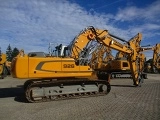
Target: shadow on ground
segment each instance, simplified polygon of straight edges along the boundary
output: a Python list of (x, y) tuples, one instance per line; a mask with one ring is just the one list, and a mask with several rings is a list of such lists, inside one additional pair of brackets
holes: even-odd
[[(18, 102), (21, 102), (26, 103), (27, 101), (24, 95), (24, 91), (23, 86), (16, 86), (18, 87), (8, 88), (0, 88), (0, 98), (5, 98), (14, 97), (14, 100)], [(130, 85), (111, 85), (111, 87), (134, 87), (136, 86)]]
[(26, 102), (24, 95), (24, 93), (23, 86), (16, 86), (18, 87), (8, 88), (0, 88), (0, 98), (3, 98), (14, 97), (14, 100), (18, 102)]
[(136, 87), (138, 86), (128, 85), (112, 85), (110, 86), (117, 87)]

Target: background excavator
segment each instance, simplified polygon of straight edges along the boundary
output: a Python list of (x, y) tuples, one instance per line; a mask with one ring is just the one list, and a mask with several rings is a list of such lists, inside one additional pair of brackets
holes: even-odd
[(108, 63), (114, 59), (114, 57), (111, 53), (111, 48), (104, 46), (103, 44), (99, 44), (99, 46), (98, 44), (95, 50), (94, 50), (91, 56), (90, 62), (89, 63), (92, 69), (93, 68), (95, 70), (104, 69), (102, 68), (107, 69), (107, 67), (110, 67), (106, 65), (110, 64)]
[[(116, 64), (119, 63), (121, 67), (119, 67), (119, 71), (118, 72), (114, 72), (112, 75), (112, 78), (126, 78), (130, 77), (131, 79), (132, 75), (131, 77), (130, 65), (129, 63), (127, 54), (120, 52), (119, 51), (116, 55), (115, 59), (112, 63), (112, 66), (113, 64), (116, 69), (116, 66), (118, 70), (118, 66), (114, 64)], [(138, 59), (138, 63), (140, 68), (139, 68), (142, 73), (142, 77), (145, 79), (147, 79), (147, 73), (143, 72), (146, 70), (144, 70), (145, 68), (144, 63), (145, 65), (146, 59), (145, 54), (143, 52), (150, 50), (152, 50), (152, 47), (140, 47), (140, 43), (138, 43), (139, 45), (139, 47), (137, 47), (137, 50), (139, 54)]]
[(155, 48), (154, 49), (153, 59), (153, 63), (152, 68), (154, 73), (158, 73), (159, 72), (160, 74), (160, 44), (156, 44)]
[(151, 48), (151, 49), (153, 52), (153, 57), (151, 62), (147, 62), (145, 63), (146, 65), (145, 72), (152, 73), (160, 73), (160, 43), (157, 43), (156, 45)]
[(128, 59), (130, 64), (130, 68), (132, 73), (133, 82), (135, 86), (141, 85), (141, 77), (138, 65), (137, 64), (137, 57), (139, 53), (137, 51), (137, 47), (135, 43), (131, 42), (126, 45), (121, 44), (118, 40), (122, 40), (120, 38), (115, 36), (111, 34), (106, 30), (97, 29), (91, 26), (85, 29), (78, 34), (64, 50), (63, 54), (59, 54), (61, 49), (62, 49), (62, 45), (58, 46), (55, 51), (57, 54), (53, 56), (46, 56), (46, 54), (42, 52), (33, 52), (23, 56), (19, 56), (15, 57), (12, 61), (12, 66), (11, 68), (12, 76), (16, 78), (26, 79), (30, 79), (25, 82), (24, 86), (26, 99), (30, 102), (38, 102), (54, 100), (73, 98), (85, 97), (92, 96), (105, 95), (110, 92), (111, 87), (110, 84), (110, 72), (105, 80), (97, 79), (91, 79), (93, 74), (97, 72), (96, 70), (100, 71), (102, 69), (93, 68), (89, 65), (91, 57), (90, 56), (94, 50), (97, 43), (105, 46), (125, 53), (128, 55)]
[(2, 79), (8, 75), (10, 75), (10, 70), (11, 62), (8, 62), (6, 56), (6, 54), (4, 54), (1, 52), (1, 48), (0, 51), (0, 78)]
[[(102, 79), (105, 78), (106, 78), (108, 72), (111, 72), (112, 74), (112, 78), (121, 77), (126, 78), (131, 77), (131, 72), (130, 65), (128, 59), (128, 54), (125, 53), (120, 51), (118, 52), (117, 53), (115, 59), (111, 54), (111, 49), (110, 49), (106, 51), (105, 52), (102, 46), (100, 49), (96, 49), (96, 52), (94, 52), (94, 58), (92, 63), (94, 64), (92, 65), (96, 65), (100, 67), (98, 68), (101, 68), (101, 71), (99, 71), (98, 76), (98, 77)], [(126, 41), (122, 39), (120, 39), (124, 42), (125, 42), (124, 46), (130, 44), (134, 43), (136, 46), (137, 53), (141, 54), (140, 53), (140, 42), (142, 38), (141, 36), (143, 35), (140, 34), (138, 34), (132, 38), (128, 41)], [(142, 73), (142, 76), (144, 76), (147, 74)], [(139, 59), (138, 63), (139, 65), (140, 63), (140, 59)], [(105, 70), (106, 71), (102, 70), (102, 69), (103, 67)], [(107, 58), (105, 61), (104, 58)], [(108, 54), (103, 54), (106, 53)]]

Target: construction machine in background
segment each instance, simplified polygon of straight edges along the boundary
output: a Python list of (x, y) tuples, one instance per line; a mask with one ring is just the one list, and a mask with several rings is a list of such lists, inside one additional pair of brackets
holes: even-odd
[[(99, 78), (104, 79), (102, 78), (106, 78), (108, 72), (111, 72), (112, 73), (111, 78), (131, 78), (132, 76), (131, 77), (131, 72), (130, 65), (128, 59), (128, 54), (124, 53), (125, 52), (118, 51), (116, 55), (116, 57), (111, 57), (112, 59), (110, 62), (108, 59), (108, 63), (104, 63), (104, 62), (99, 61), (95, 64), (102, 64), (103, 62), (103, 66), (106, 66), (104, 67), (106, 72), (104, 72), (104, 70), (98, 72), (98, 74)], [(140, 48), (140, 44), (142, 37), (141, 39), (141, 34), (137, 34), (137, 35), (130, 39), (130, 40), (126, 42), (125, 40), (121, 39), (124, 43), (125, 42), (124, 46), (128, 46), (129, 44), (133, 44), (133, 43), (135, 44), (137, 53), (140, 53), (139, 48)], [(98, 54), (102, 53), (103, 49), (96, 49), (100, 51), (96, 53), (98, 53), (97, 55), (97, 57), (98, 55), (97, 60), (99, 60), (99, 56), (101, 61), (103, 57), (103, 53), (101, 56)], [(110, 53), (109, 56), (111, 56)], [(144, 72), (143, 75), (144, 77)], [(138, 62), (140, 62), (139, 60)]]
[(98, 44), (96, 47), (96, 48), (92, 53), (91, 58), (89, 63), (92, 69), (97, 70), (102, 69), (104, 69), (102, 68), (107, 69), (107, 67), (110, 61), (111, 61), (115, 58), (114, 57), (111, 53), (111, 48), (107, 47), (102, 44)]
[(156, 45), (152, 47), (153, 55), (152, 61), (150, 62), (147, 61), (145, 64), (146, 68), (145, 66), (145, 72), (150, 73), (160, 73), (160, 43), (157, 43)]
[[(124, 53), (125, 52), (118, 51), (115, 58), (110, 64), (110, 65), (114, 72), (112, 72), (112, 78), (130, 78), (132, 77), (130, 65), (128, 57), (129, 57), (128, 54)], [(139, 58), (140, 51), (139, 51), (141, 39), (142, 39), (142, 35), (140, 34), (138, 34), (132, 38), (126, 43), (124, 45), (132, 44), (134, 43), (136, 47), (136, 52), (138, 53), (137, 58)], [(137, 67), (140, 62), (140, 59), (137, 59)], [(142, 72), (141, 74), (143, 74)]]
[[(64, 54), (59, 54), (52, 56), (47, 56), (42, 52), (33, 52), (23, 56), (24, 57), (16, 57), (12, 60), (12, 64), (11, 71), (13, 77), (23, 79), (29, 79), (24, 83), (25, 95), (26, 99), (30, 102), (38, 102), (64, 99), (85, 97), (94, 96), (105, 95), (110, 92), (111, 87), (110, 84), (110, 77), (111, 73), (109, 72), (105, 80), (92, 78), (92, 75), (100, 71), (105, 71), (105, 68), (92, 68), (89, 63), (91, 58), (90, 55), (94, 50), (97, 43), (105, 46), (125, 53), (128, 55), (128, 59), (130, 64), (130, 68), (132, 73), (133, 82), (135, 86), (141, 85), (141, 77), (138, 65), (137, 64), (137, 59), (138, 53), (136, 43), (132, 42), (126, 45), (124, 45), (119, 42), (120, 38), (111, 34), (106, 30), (97, 29), (91, 26), (85, 29), (78, 34), (64, 50)], [(61, 45), (55, 49), (55, 53), (62, 49), (62, 45)], [(139, 32), (139, 38), (141, 35)]]
[[(130, 68), (130, 64), (129, 63), (127, 54), (121, 52), (117, 52), (115, 59), (115, 60), (111, 62), (113, 68), (114, 65), (114, 68), (118, 69), (119, 68), (119, 71), (115, 72), (112, 73), (112, 78), (130, 78), (132, 77)], [(145, 54), (143, 52), (150, 50), (154, 49), (152, 48), (154, 47), (140, 47), (140, 43), (139, 42), (139, 47), (137, 47), (137, 52), (138, 50), (139, 56), (137, 58), (139, 62), (138, 61), (139, 67), (139, 68), (142, 74), (142, 78), (147, 79), (147, 73), (145, 73), (145, 68), (144, 63), (145, 65), (146, 59)], [(119, 67), (117, 66), (117, 62), (118, 63), (120, 64), (118, 65), (122, 67)]]
[(157, 43), (154, 48), (153, 53), (153, 57), (152, 68), (151, 66), (153, 73), (160, 73), (160, 43)]
[(10, 70), (11, 62), (7, 61), (6, 54), (3, 54), (0, 49), (0, 79), (2, 79), (6, 77), (8, 75), (10, 75)]

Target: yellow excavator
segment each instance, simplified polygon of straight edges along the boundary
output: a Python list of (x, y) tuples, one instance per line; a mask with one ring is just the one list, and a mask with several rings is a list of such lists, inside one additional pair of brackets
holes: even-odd
[(146, 66), (145, 71), (149, 73), (160, 73), (160, 43), (157, 43), (156, 45), (151, 48), (151, 49), (153, 52), (153, 57), (152, 62), (148, 63), (146, 61)]
[[(131, 74), (130, 68), (130, 64), (129, 63), (127, 54), (120, 52), (119, 51), (116, 55), (115, 61), (112, 62), (112, 65), (114, 65), (116, 69), (117, 66), (115, 65), (118, 61), (120, 65), (121, 63), (121, 69), (119, 69), (119, 72), (114, 72), (113, 74), (115, 75), (111, 77), (115, 78), (119, 77), (121, 78), (125, 77), (129, 78), (127, 77), (133, 77), (129, 74)], [(140, 43), (138, 48), (137, 46), (137, 50), (139, 54), (138, 58), (137, 56), (139, 67), (141, 68), (139, 68), (142, 74), (142, 78), (147, 79), (147, 73), (145, 73), (145, 69), (146, 67), (144, 66), (146, 61), (146, 58), (144, 53), (142, 53), (149, 50), (153, 50), (153, 47), (149, 47), (143, 46), (140, 47)], [(124, 71), (121, 70), (125, 69), (124, 70)], [(128, 75), (130, 76), (127, 76)]]
[(110, 92), (111, 87), (110, 84), (110, 73), (108, 73), (108, 77), (104, 80), (98, 79), (90, 79), (92, 75), (96, 72), (89, 64), (89, 60), (92, 58), (88, 58), (89, 54), (93, 51), (94, 47), (93, 47), (95, 43), (103, 44), (104, 46), (126, 53), (128, 57), (133, 78), (133, 82), (135, 86), (141, 85), (141, 80), (139, 68), (136, 61), (138, 55), (136, 43), (132, 42), (126, 45), (124, 45), (119, 42), (120, 38), (111, 34), (106, 30), (97, 29), (92, 26), (90, 26), (80, 32), (71, 42), (64, 50), (63, 54), (60, 54), (62, 49), (62, 45), (58, 46), (54, 52), (58, 52), (52, 56), (46, 56), (46, 54), (42, 52), (33, 52), (23, 56), (18, 56), (13, 59), (12, 62), (11, 72), (13, 77), (22, 79), (29, 79), (24, 83), (25, 95), (26, 99), (30, 102), (38, 102), (56, 100), (73, 98), (86, 97), (92, 96), (105, 95)]
[[(112, 78), (122, 77), (122, 78), (126, 77), (127, 78), (132, 76), (131, 73), (130, 64), (128, 60), (128, 56), (129, 58), (128, 54), (124, 53), (125, 52), (118, 51), (115, 58), (110, 64), (110, 65), (113, 70), (112, 74)], [(123, 45), (132, 44), (134, 43), (136, 47), (136, 52), (138, 53), (137, 58), (140, 58), (139, 57), (140, 51), (139, 51), (141, 39), (142, 39), (142, 35), (140, 34), (138, 34), (132, 38), (126, 43)], [(137, 59), (136, 64), (138, 65), (140, 61), (139, 60), (139, 59)], [(143, 74), (142, 72), (141, 74)]]
[[(112, 78), (121, 77), (126, 78), (131, 77), (131, 73), (130, 66), (128, 59), (128, 54), (125, 53), (120, 51), (117, 53), (115, 59), (111, 54), (111, 49), (104, 52), (104, 49), (102, 49), (103, 47), (100, 48), (95, 50), (99, 52), (95, 52), (93, 53), (97, 55), (93, 55), (94, 57), (94, 61), (91, 62), (95, 64), (94, 65), (100, 66), (99, 67), (100, 69), (98, 73), (98, 77), (102, 79), (105, 78), (106, 78), (108, 72), (112, 73)], [(134, 43), (136, 47), (137, 53), (140, 53), (139, 47), (140, 49), (140, 44), (142, 37), (142, 35), (140, 34), (138, 34), (132, 38), (128, 41), (126, 41), (122, 39), (121, 40), (126, 43), (123, 45), (126, 46), (129, 44), (133, 44)], [(105, 60), (108, 60), (106, 61), (102, 58), (104, 58), (104, 53), (107, 53), (106, 58), (109, 58)], [(96, 60), (98, 62), (93, 62)], [(138, 62), (140, 62), (139, 60)]]
[(6, 56), (6, 54), (3, 54), (0, 49), (0, 79), (2, 79), (8, 75), (10, 75), (10, 70), (11, 62), (8, 62)]

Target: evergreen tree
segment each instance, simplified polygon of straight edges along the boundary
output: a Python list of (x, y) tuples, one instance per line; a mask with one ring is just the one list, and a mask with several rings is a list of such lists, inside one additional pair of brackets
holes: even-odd
[(12, 59), (18, 55), (19, 51), (16, 47), (15, 47), (12, 52), (12, 58), (11, 56)]
[(7, 48), (6, 53), (7, 61), (10, 61), (11, 63), (12, 57), (12, 49), (10, 45), (10, 43)]

